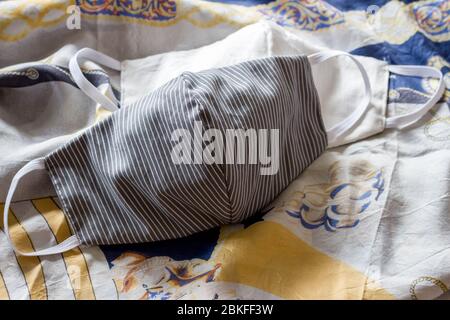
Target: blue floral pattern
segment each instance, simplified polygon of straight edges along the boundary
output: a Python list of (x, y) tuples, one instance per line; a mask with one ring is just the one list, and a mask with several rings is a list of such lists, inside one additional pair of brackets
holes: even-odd
[(90, 15), (99, 15), (122, 16), (147, 20), (148, 21), (167, 21), (176, 18), (176, 0), (77, 0), (77, 4), (81, 9), (82, 13)]
[(298, 205), (297, 208), (286, 208), (285, 212), (291, 217), (298, 219), (303, 227), (307, 229), (315, 229), (323, 227), (330, 232), (334, 232), (339, 229), (350, 228), (356, 227), (360, 222), (362, 216), (374, 202), (378, 201), (384, 190), (384, 182), (383, 171), (380, 169), (376, 170), (372, 168), (368, 162), (359, 162), (353, 165), (357, 167), (347, 169), (351, 172), (349, 181), (338, 181), (342, 179), (337, 176), (337, 172), (342, 169), (338, 162), (331, 166), (330, 173), (332, 177), (331, 182), (327, 184), (313, 185), (305, 187), (303, 191), (299, 193), (297, 201)]

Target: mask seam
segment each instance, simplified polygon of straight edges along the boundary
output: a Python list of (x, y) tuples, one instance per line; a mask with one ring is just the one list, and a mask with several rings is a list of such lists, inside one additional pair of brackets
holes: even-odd
[(388, 110), (388, 101), (390, 86), (390, 73), (388, 68), (388, 64), (387, 63), (382, 67), (384, 68), (379, 68), (383, 70), (382, 71), (386, 70), (385, 75), (384, 82), (386, 90), (383, 90), (383, 95), (381, 98), (382, 102), (383, 100), (382, 113), (381, 124), (382, 130), (383, 132), (386, 128), (386, 121)]
[(308, 75), (311, 80), (312, 86), (314, 93), (314, 97), (317, 101), (318, 110), (319, 118), (319, 125), (325, 137), (326, 143), (324, 150), (326, 150), (329, 144), (329, 141), (327, 131), (323, 120), (322, 107), (322, 106), (318, 92), (315, 84), (311, 65), (307, 57), (304, 57), (307, 67)]
[[(227, 178), (226, 180), (223, 165), (217, 165), (222, 174), (223, 180), (223, 182), (226, 188), (226, 193), (228, 202), (229, 214), (228, 224), (234, 223), (233, 218), (233, 211), (231, 199), (231, 196), (229, 188), (229, 184), (227, 182)], [(193, 100), (196, 106), (200, 106), (202, 105), (199, 100), (197, 96), (199, 94), (195, 91), (194, 87), (190, 81), (183, 72), (180, 76), (180, 77), (184, 86), (187, 90), (188, 94), (191, 94)]]
[(74, 223), (69, 213), (70, 212), (74, 213), (74, 210), (70, 211), (69, 208), (73, 208), (67, 204), (70, 203), (63, 193), (62, 190), (59, 176), (56, 171), (57, 168), (52, 164), (50, 160), (46, 158), (44, 162), (50, 178), (54, 186), (59, 199), (60, 199), (62, 208), (63, 214), (71, 231), (72, 235), (76, 237), (79, 243), (83, 243), (79, 236), (77, 232), (75, 232)]

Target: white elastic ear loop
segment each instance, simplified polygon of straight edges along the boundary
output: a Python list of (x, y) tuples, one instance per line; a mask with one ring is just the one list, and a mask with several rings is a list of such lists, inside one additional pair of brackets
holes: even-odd
[(7, 195), (6, 200), (4, 207), (3, 219), (4, 223), (4, 229), (7, 239), (14, 251), (18, 254), (25, 256), (36, 256), (49, 255), (61, 253), (72, 249), (79, 246), (81, 244), (78, 239), (75, 235), (73, 235), (57, 245), (50, 248), (32, 252), (24, 252), (18, 249), (13, 242), (10, 236), (9, 229), (9, 211), (11, 200), (20, 179), (27, 174), (32, 171), (38, 170), (45, 169), (44, 160), (42, 157), (37, 159), (33, 160), (28, 163), (18, 171), (12, 180), (10, 188)]
[(393, 128), (404, 129), (417, 122), (421, 118), (437, 103), (444, 93), (445, 85), (442, 72), (436, 68), (425, 66), (397, 65), (391, 65), (387, 69), (394, 73), (407, 76), (426, 77), (435, 77), (439, 79), (438, 87), (436, 91), (430, 99), (418, 109), (406, 114), (386, 118), (386, 128)]
[(355, 63), (359, 70), (361, 74), (364, 83), (365, 89), (365, 93), (362, 101), (358, 107), (346, 118), (329, 129), (327, 130), (328, 142), (331, 146), (336, 142), (349, 130), (360, 120), (369, 107), (372, 93), (369, 79), (367, 72), (363, 66), (355, 57), (348, 53), (341, 51), (331, 50), (316, 53), (308, 56), (309, 61), (312, 65), (320, 63), (337, 56), (347, 56)]
[(121, 69), (121, 63), (117, 60), (104, 54), (89, 48), (83, 48), (76, 53), (70, 60), (69, 65), (69, 69), (75, 82), (82, 91), (96, 102), (103, 106), (109, 110), (114, 111), (118, 110), (118, 100), (113, 101), (106, 96), (97, 88), (93, 84), (88, 81), (82, 72), (79, 63), (79, 59), (88, 60), (104, 65), (112, 69), (119, 70)]

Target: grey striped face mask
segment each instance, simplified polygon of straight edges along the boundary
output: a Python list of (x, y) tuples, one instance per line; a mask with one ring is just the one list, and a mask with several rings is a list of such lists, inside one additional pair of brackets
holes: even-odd
[[(221, 225), (240, 222), (263, 209), (326, 149), (328, 145), (351, 130), (368, 108), (371, 94), (370, 84), (363, 66), (352, 56), (344, 52), (326, 51), (307, 56), (269, 57), (196, 73), (186, 72), (132, 104), (114, 112), (111, 116), (90, 128), (68, 143), (45, 157), (31, 161), (16, 174), (11, 185), (4, 208), (4, 224), (5, 232), (15, 251), (23, 255), (46, 255), (64, 252), (80, 245), (118, 244), (148, 242), (182, 237)], [(8, 221), (9, 205), (19, 180), (32, 170), (47, 170), (53, 183), (74, 236), (53, 247), (33, 252), (20, 252), (9, 238)], [(256, 130), (260, 132), (278, 132), (270, 135), (271, 160), (277, 162), (275, 174), (262, 174), (264, 163), (187, 163), (174, 161), (173, 150), (181, 142), (173, 136), (180, 128), (192, 136), (196, 135), (200, 121), (205, 132), (213, 129), (217, 133), (224, 133), (228, 130)], [(365, 97), (358, 107), (343, 121), (328, 129), (324, 127), (319, 100), (311, 72), (311, 65), (342, 54), (354, 61), (361, 73)], [(99, 102), (104, 98), (83, 76), (77, 63), (78, 55), (71, 63), (71, 73), (80, 88)], [(114, 68), (120, 68), (120, 63), (96, 51), (83, 48), (84, 57)], [(258, 149), (265, 149), (264, 145), (258, 145)]]

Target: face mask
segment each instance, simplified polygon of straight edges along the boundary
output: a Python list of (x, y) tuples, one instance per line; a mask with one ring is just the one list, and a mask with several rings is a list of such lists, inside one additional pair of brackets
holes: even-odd
[[(222, 67), (253, 59), (275, 56), (292, 55), (310, 55), (327, 49), (305, 41), (277, 24), (269, 21), (263, 21), (245, 27), (230, 35), (226, 38), (210, 45), (191, 50), (170, 52), (151, 56), (141, 59), (124, 61), (116, 67), (121, 68), (121, 106), (129, 105), (150, 91), (155, 89), (186, 71), (196, 72), (212, 68)], [(339, 57), (320, 64), (312, 65), (313, 80), (320, 99), (322, 116), (326, 127), (331, 128), (338, 124), (362, 104), (366, 93), (362, 88), (363, 85), (358, 67), (349, 59), (345, 57)], [(388, 84), (390, 72), (396, 72), (425, 77), (429, 75), (434, 77), (439, 75), (434, 70), (430, 72), (422, 67), (405, 69), (387, 66), (386, 62), (368, 57), (354, 56), (364, 67), (368, 76), (371, 88), (370, 105), (353, 128), (336, 140), (330, 139), (329, 147), (334, 147), (357, 141), (374, 135), (381, 132), (390, 125), (386, 119), (388, 94)], [(422, 108), (424, 115), (433, 104), (429, 103)], [(405, 117), (402, 123), (397, 123), (401, 128), (409, 123)]]
[[(5, 205), (4, 218), (5, 232), (8, 236), (8, 210), (12, 196), (21, 177), (34, 170), (46, 169), (55, 187), (74, 235), (55, 247), (35, 252), (17, 252), (24, 255), (44, 255), (64, 252), (82, 244), (117, 244), (156, 241), (181, 237), (224, 224), (240, 222), (264, 208), (294, 179), (326, 149), (327, 144), (336, 142), (357, 124), (370, 106), (371, 91), (370, 82), (362, 64), (354, 56), (338, 51), (326, 51), (307, 56), (273, 57), (248, 61), (231, 66), (194, 73), (186, 72), (130, 105), (122, 108), (100, 123), (92, 127), (66, 145), (44, 158), (34, 160), (21, 169), (13, 180)], [(338, 56), (345, 56), (354, 62), (361, 74), (361, 87), (365, 93), (361, 103), (342, 121), (327, 130), (323, 121), (318, 96), (310, 66)], [(94, 97), (76, 62), (82, 56), (111, 67), (119, 67), (121, 63), (90, 49), (82, 49), (71, 62), (72, 76), (79, 82), (86, 82), (79, 87)], [(252, 158), (252, 150), (258, 150), (259, 162), (239, 161), (234, 143), (228, 144), (228, 131), (245, 133), (231, 136), (231, 141), (246, 141), (248, 130), (258, 138), (257, 146), (244, 151), (244, 159)], [(387, 119), (386, 123), (390, 128), (412, 123), (422, 117), (425, 107), (408, 114)], [(409, 74), (421, 70), (422, 75), (443, 77), (439, 71), (431, 68), (402, 67), (396, 66), (393, 71)], [(186, 162), (182, 161), (193, 143), (194, 149)], [(429, 102), (434, 104), (442, 93), (441, 89)], [(226, 141), (223, 155), (220, 150), (221, 139)], [(270, 148), (270, 162), (260, 160), (268, 158)], [(265, 172), (269, 164), (273, 172)]]

